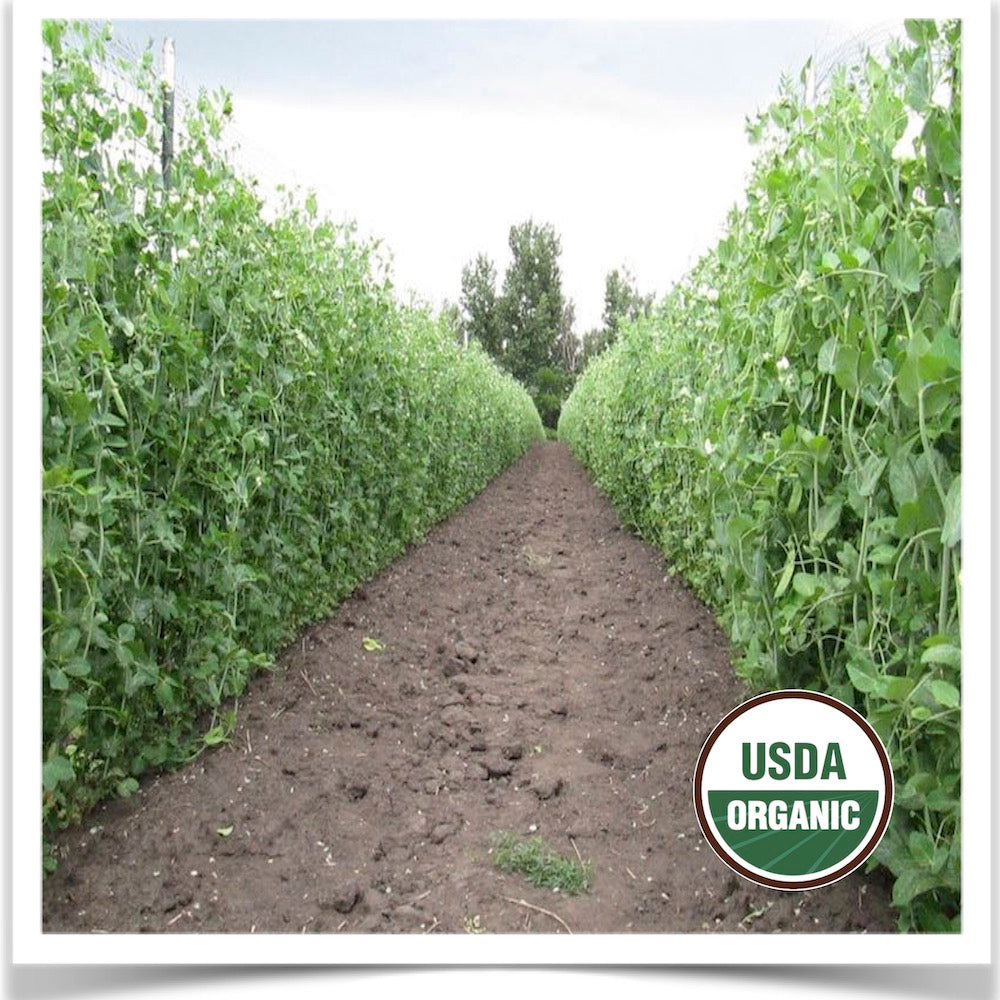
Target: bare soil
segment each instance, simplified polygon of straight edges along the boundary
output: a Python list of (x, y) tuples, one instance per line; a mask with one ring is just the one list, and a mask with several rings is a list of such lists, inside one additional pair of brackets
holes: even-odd
[[(52, 932), (566, 932), (893, 932), (896, 926), (886, 881), (879, 873), (853, 875), (826, 889), (789, 893), (757, 887), (732, 873), (701, 838), (692, 804), (692, 775), (698, 751), (715, 722), (749, 695), (733, 675), (730, 646), (709, 612), (669, 571), (658, 553), (622, 529), (613, 509), (561, 443), (539, 444), (474, 500), (294, 643), (243, 695), (234, 740), (181, 770), (148, 779), (131, 799), (108, 803), (56, 840), (60, 868), (43, 885), (43, 928)], [(491, 861), (492, 839), (501, 831), (543, 836), (558, 852), (593, 863), (593, 888), (579, 897), (534, 887), (519, 875), (500, 873)], [(364, 639), (376, 639), (385, 648), (366, 650)]]

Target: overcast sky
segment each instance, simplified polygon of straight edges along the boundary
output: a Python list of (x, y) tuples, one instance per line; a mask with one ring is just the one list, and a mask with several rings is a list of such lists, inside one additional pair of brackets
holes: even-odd
[(797, 75), (807, 58), (852, 49), (857, 36), (881, 43), (890, 29), (874, 7), (871, 22), (758, 21), (115, 21), (117, 36), (139, 49), (166, 36), (175, 38), (178, 82), (187, 92), (223, 87), (233, 93), (234, 121), (245, 163), (267, 186), (283, 181), (316, 190), (321, 211), (336, 220), (355, 219), (362, 232), (379, 238), (392, 253), (394, 281), (437, 307), (443, 299), (459, 300), (461, 266), (482, 251), (495, 261), (500, 282), (509, 259), (506, 243), (509, 226), (529, 218), (553, 224), (562, 241), (563, 292), (575, 301), (578, 333), (600, 324), (605, 273), (622, 263), (631, 268), (642, 291), (665, 292), (720, 236), (729, 207), (740, 198), (752, 159), (743, 123), (775, 95), (782, 74)]

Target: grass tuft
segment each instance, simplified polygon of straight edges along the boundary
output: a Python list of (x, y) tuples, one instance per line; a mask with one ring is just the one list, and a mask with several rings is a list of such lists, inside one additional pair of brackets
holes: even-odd
[(542, 837), (519, 838), (516, 834), (500, 833), (494, 839), (492, 852), (495, 866), (503, 872), (522, 874), (536, 887), (554, 889), (573, 895), (589, 890), (592, 881), (593, 865), (559, 855)]

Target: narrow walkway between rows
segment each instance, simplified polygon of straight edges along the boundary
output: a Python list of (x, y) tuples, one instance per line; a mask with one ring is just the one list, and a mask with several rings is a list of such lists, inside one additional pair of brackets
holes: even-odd
[[(538, 445), (473, 501), (301, 638), (243, 696), (233, 742), (176, 772), (146, 781), (133, 799), (109, 804), (57, 839), (60, 867), (44, 886), (44, 928), (49, 931), (176, 932), (647, 932), (895, 931), (884, 879), (856, 874), (826, 889), (789, 894), (756, 887), (732, 874), (701, 838), (691, 803), (691, 778), (697, 754), (712, 725), (747, 696), (732, 675), (730, 647), (709, 613), (668, 571), (660, 555), (622, 529), (615, 514), (562, 443)], [(500, 832), (542, 836), (558, 852), (593, 864), (593, 888), (577, 897), (531, 886), (521, 875), (501, 873), (492, 863), (491, 846)]]

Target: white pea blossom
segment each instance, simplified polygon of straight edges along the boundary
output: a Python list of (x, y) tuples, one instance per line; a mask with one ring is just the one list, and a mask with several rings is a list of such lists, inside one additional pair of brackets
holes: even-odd
[(709, 301), (713, 303), (718, 301), (719, 295), (717, 289), (713, 288), (708, 288), (706, 295)]
[(716, 449), (714, 445), (709, 438), (706, 438), (704, 444), (704, 449), (706, 454), (709, 455), (713, 454)]
[(788, 359), (784, 355), (775, 362), (778, 371), (786, 371), (790, 366)]

